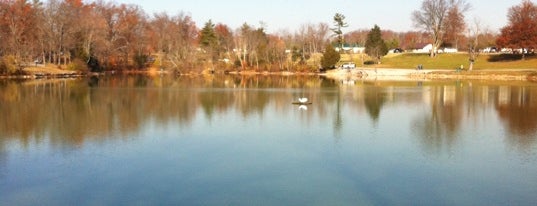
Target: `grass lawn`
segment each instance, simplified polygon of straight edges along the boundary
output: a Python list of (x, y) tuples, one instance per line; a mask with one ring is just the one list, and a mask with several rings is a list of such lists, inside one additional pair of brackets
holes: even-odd
[[(390, 68), (398, 68), (411, 69), (416, 68), (419, 64), (423, 65), (424, 69), (454, 69), (459, 68), (462, 64), (466, 70), (469, 66), (468, 53), (440, 54), (436, 57), (432, 58), (427, 54), (420, 54), (404, 53), (402, 54), (390, 54), (381, 59), (382, 63), (381, 65), (365, 65), (365, 67)], [(520, 55), (485, 54), (480, 54), (477, 59), (474, 65), (474, 70), (482, 70), (525, 69), (537, 69), (537, 56), (533, 55), (533, 56), (526, 57), (526, 60), (520, 60)], [(352, 60), (358, 64), (356, 65), (361, 65), (361, 58), (359, 54), (353, 56)], [(351, 56), (344, 54), (342, 56), (342, 61), (351, 61)], [(365, 59), (367, 62), (369, 59)]]

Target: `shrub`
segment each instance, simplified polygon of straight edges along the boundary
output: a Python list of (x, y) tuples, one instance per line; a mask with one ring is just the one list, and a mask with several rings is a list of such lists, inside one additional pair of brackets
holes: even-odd
[(340, 54), (336, 51), (332, 45), (328, 44), (325, 49), (325, 51), (321, 60), (321, 65), (323, 69), (333, 69), (335, 66), (338, 61), (339, 63), (340, 58), (341, 58)]
[(11, 55), (7, 56), (5, 56), (0, 58), (0, 73), (3, 74), (13, 74), (17, 72), (17, 66), (15, 57)]
[(133, 60), (137, 69), (142, 69), (146, 67), (147, 65), (149, 56), (144, 54), (136, 54), (133, 58)]
[(73, 71), (86, 72), (88, 71), (88, 67), (86, 63), (83, 61), (79, 59), (76, 59), (71, 62), (71, 63), (67, 65), (67, 69)]

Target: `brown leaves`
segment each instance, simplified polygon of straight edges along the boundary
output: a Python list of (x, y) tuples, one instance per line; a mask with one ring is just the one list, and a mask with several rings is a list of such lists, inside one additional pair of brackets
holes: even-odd
[(537, 6), (530, 1), (524, 0), (521, 4), (510, 8), (508, 15), (509, 25), (508, 25), (501, 29), (501, 36), (497, 39), (496, 43), (501, 47), (509, 47), (515, 49), (525, 48), (526, 49), (532, 49), (537, 47)]

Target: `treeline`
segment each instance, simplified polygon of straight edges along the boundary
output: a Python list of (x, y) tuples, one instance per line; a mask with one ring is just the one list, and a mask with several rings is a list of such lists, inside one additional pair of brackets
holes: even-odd
[[(276, 34), (269, 34), (263, 26), (250, 25), (246, 23), (239, 28), (233, 29), (222, 23), (213, 24), (211, 20), (199, 28), (189, 15), (182, 13), (172, 15), (165, 13), (147, 14), (139, 5), (123, 4), (102, 0), (87, 3), (80, 0), (50, 0), (46, 1), (34, 0), (5, 0), (0, 2), (0, 73), (17, 73), (22, 68), (32, 65), (55, 65), (67, 69), (85, 71), (99, 71), (125, 69), (132, 70), (154, 68), (180, 72), (186, 72), (206, 70), (231, 70), (252, 69), (260, 71), (313, 71), (318, 69), (320, 56), (326, 45), (333, 40), (330, 25), (325, 23), (305, 24), (291, 32), (282, 31)], [(397, 48), (412, 49), (429, 42), (429, 34), (421, 32), (401, 32), (383, 31), (383, 36), (390, 49)], [(344, 38), (348, 45), (364, 45), (369, 29), (347, 32)], [(455, 38), (459, 46), (464, 48), (463, 38)], [(490, 42), (494, 43), (495, 35), (490, 33)]]

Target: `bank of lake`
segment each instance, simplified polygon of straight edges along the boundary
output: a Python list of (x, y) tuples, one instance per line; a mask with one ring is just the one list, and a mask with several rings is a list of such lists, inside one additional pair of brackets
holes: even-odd
[[(278, 72), (260, 72), (253, 70), (231, 71), (230, 74), (247, 75), (321, 75), (342, 80), (355, 79), (396, 80), (423, 79), (456, 79), (479, 80), (500, 80), (537, 81), (537, 58), (531, 55), (524, 60), (517, 59), (517, 56), (501, 54), (482, 54), (477, 57), (472, 71), (468, 71), (468, 55), (464, 53), (440, 54), (436, 57), (432, 58), (425, 54), (418, 54), (405, 53), (401, 54), (389, 54), (383, 58), (381, 64), (368, 64), (368, 59), (358, 54), (351, 55), (343, 53), (341, 62), (353, 62), (360, 66), (352, 70), (340, 69), (330, 70), (324, 73), (314, 72), (290, 72), (286, 71)], [(74, 77), (93, 75), (106, 75), (106, 73), (82, 73), (51, 66), (45, 67), (28, 67), (24, 69), (25, 75), (13, 76), (1, 76), (5, 78), (51, 78)], [(152, 75), (171, 74), (175, 73), (164, 70), (149, 69), (140, 71), (124, 71), (116, 72), (112, 71), (107, 73), (139, 73)], [(189, 75), (210, 74), (210, 72), (205, 71), (200, 73), (188, 73)], [(418, 66), (422, 66), (424, 69), (417, 70)]]

